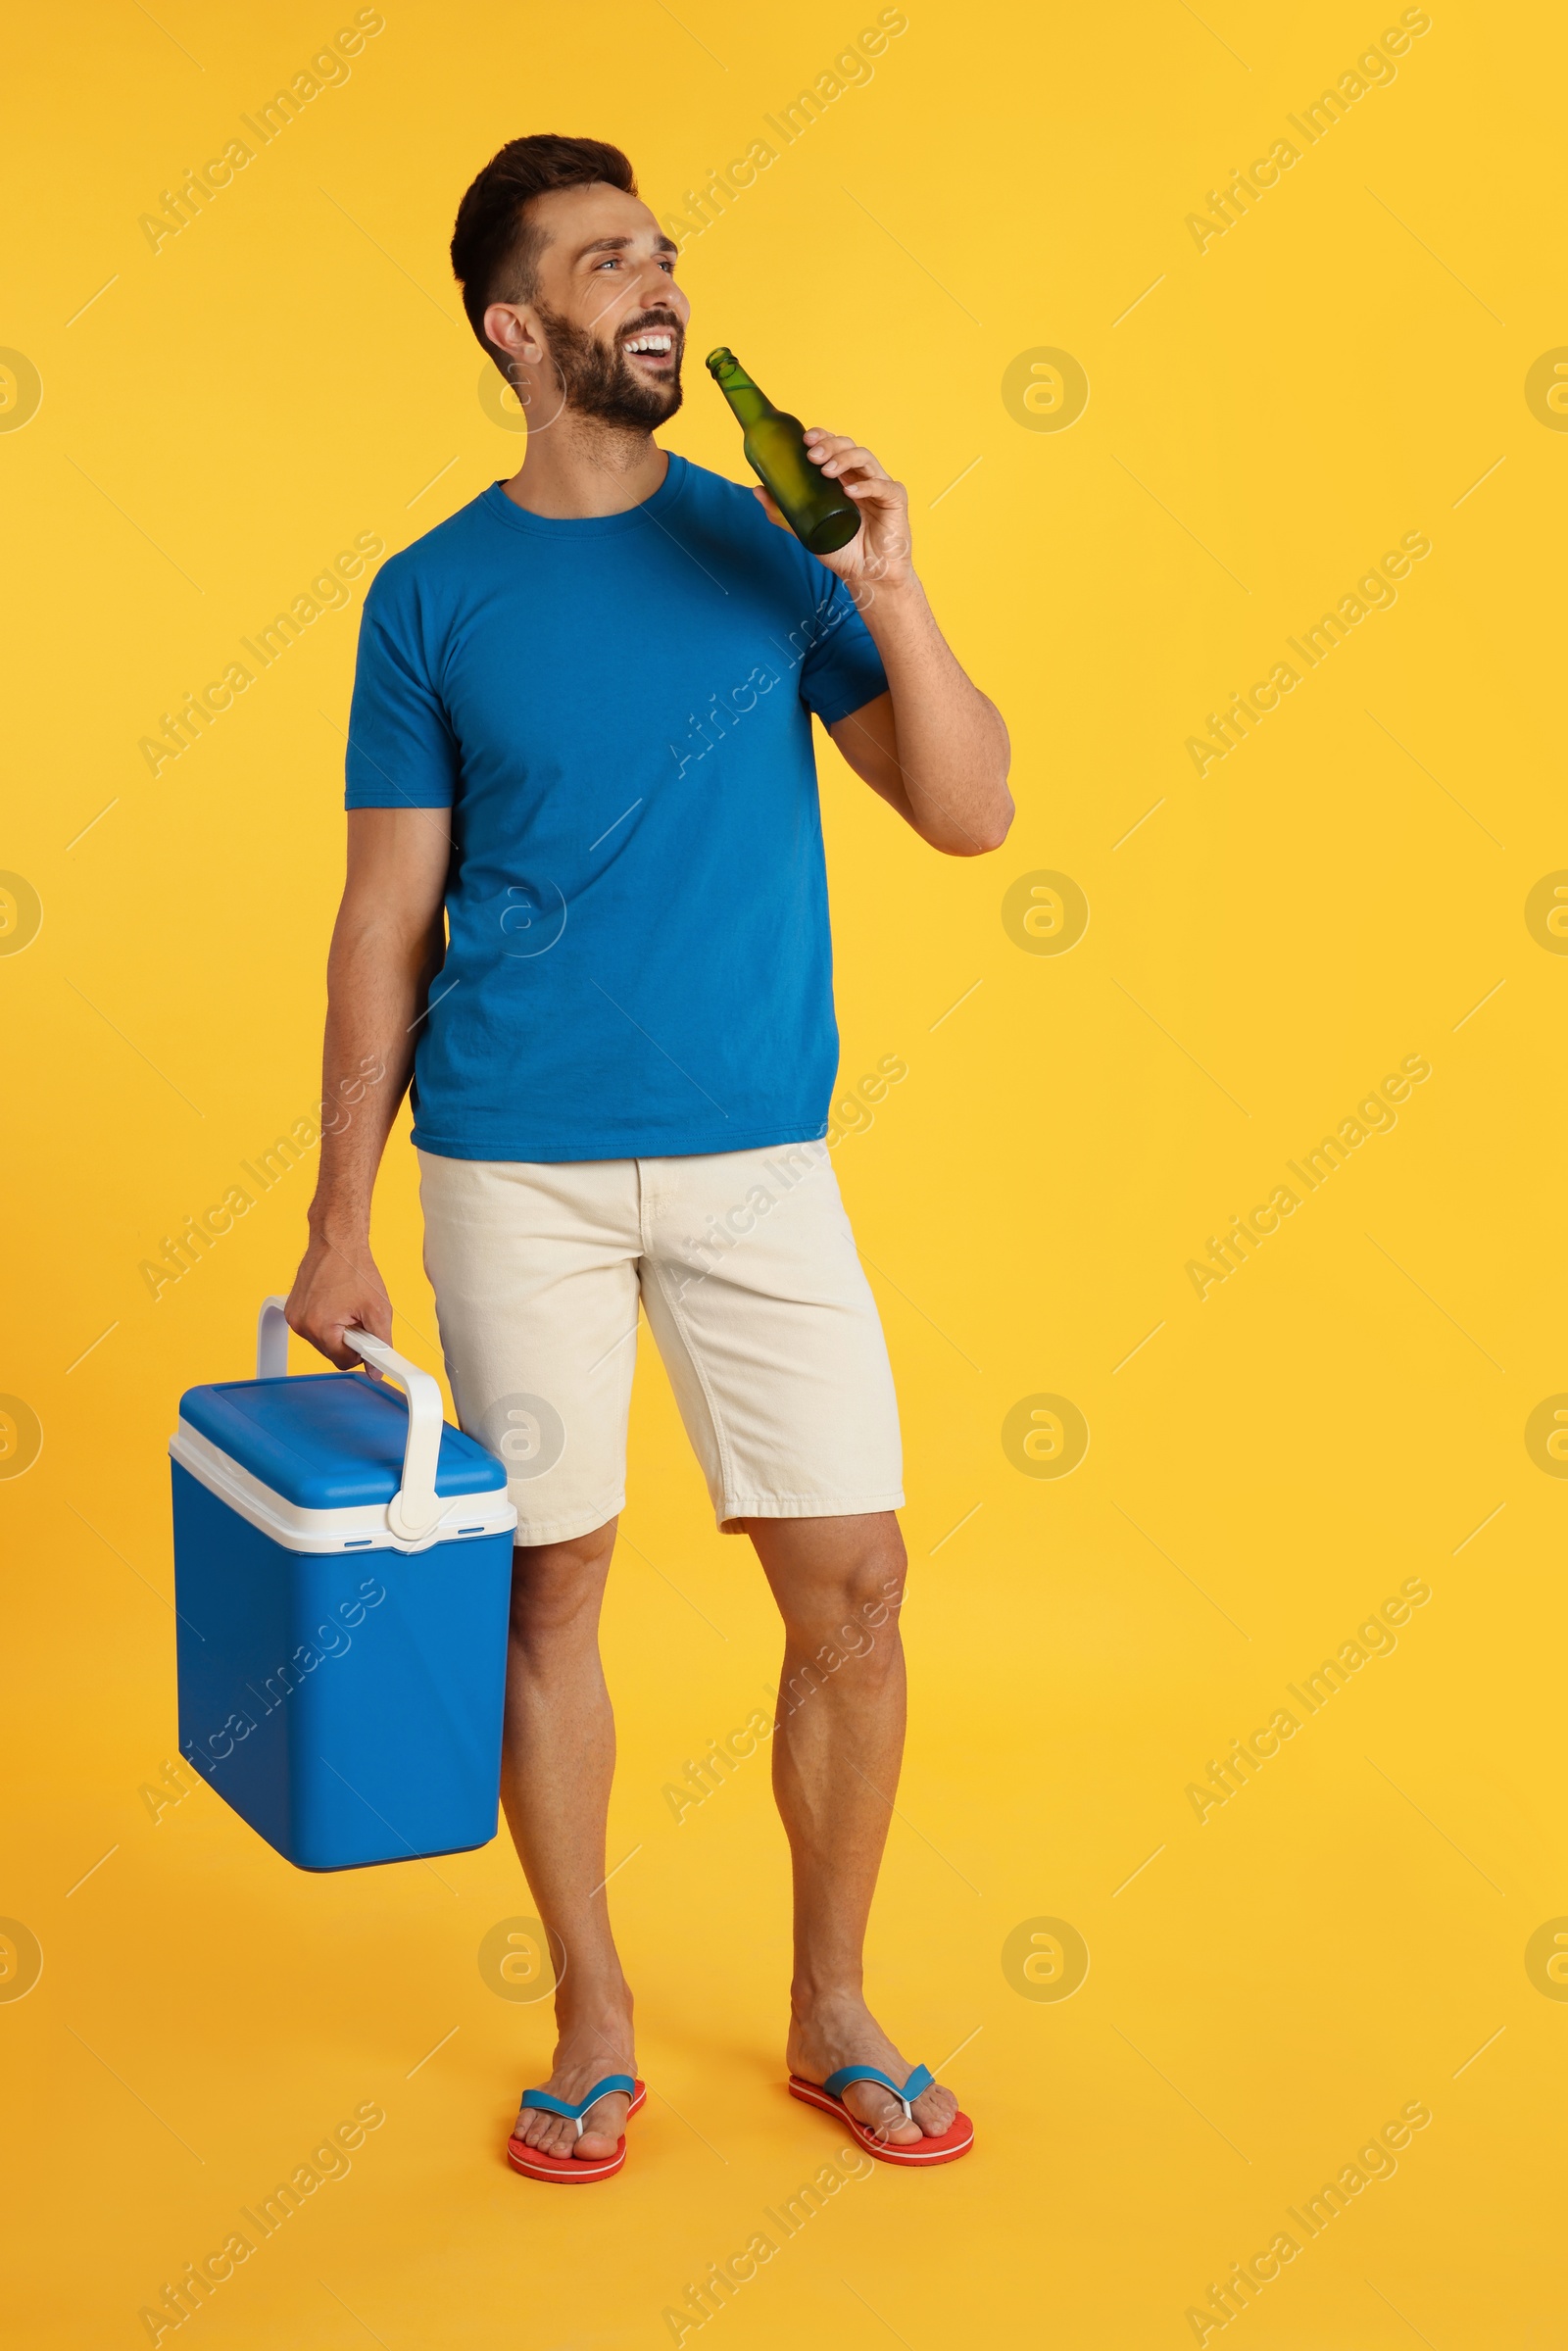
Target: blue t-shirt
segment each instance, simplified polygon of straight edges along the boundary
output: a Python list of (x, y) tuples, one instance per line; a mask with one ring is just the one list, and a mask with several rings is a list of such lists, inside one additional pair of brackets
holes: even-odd
[(449, 945), (416, 1047), (415, 1141), (427, 1151), (456, 1158), (551, 1161), (718, 1152), (823, 1137), (838, 1056), (825, 871), (809, 713), (833, 723), (887, 690), (881, 660), (845, 588), (741, 486), (670, 454), (664, 483), (639, 508), (600, 518), (552, 519), (521, 511), (497, 484), (383, 566), (364, 607), (347, 759), (347, 807), (452, 808), (453, 855), (447, 889)]

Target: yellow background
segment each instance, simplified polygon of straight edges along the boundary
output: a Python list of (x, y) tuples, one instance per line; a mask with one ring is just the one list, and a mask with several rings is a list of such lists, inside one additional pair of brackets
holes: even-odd
[[(846, 1081), (898, 1053), (910, 1073), (834, 1159), (883, 1306), (906, 1422), (913, 1735), (870, 1940), (869, 1995), (911, 2058), (945, 2059), (980, 2137), (961, 2166), (854, 2181), (710, 2325), (741, 2344), (1046, 2341), (1107, 2351), (1193, 2341), (1187, 2312), (1412, 2099), (1434, 2121), (1233, 2323), (1269, 2351), (1568, 2345), (1559, 2262), (1564, 2007), (1526, 1973), (1528, 1937), (1568, 1909), (1561, 1801), (1562, 1488), (1525, 1449), (1528, 1414), (1568, 1385), (1559, 1210), (1562, 960), (1526, 928), (1526, 894), (1568, 861), (1559, 774), (1563, 439), (1526, 405), (1526, 369), (1568, 338), (1560, 239), (1561, 21), (1434, 0), (1431, 31), (1234, 227), (1200, 253), (1184, 221), (1399, 13), (1148, 0), (1118, 15), (910, 1), (908, 30), (681, 257), (697, 353), (727, 340), (782, 404), (865, 437), (910, 490), (917, 559), (956, 648), (1012, 727), (1019, 819), (998, 857), (938, 860), (822, 751)], [(739, 2247), (838, 2143), (779, 2086), (788, 1966), (786, 1863), (760, 1758), (677, 1828), (661, 1788), (762, 1700), (778, 1639), (749, 1548), (717, 1536), (652, 1347), (637, 1374), (629, 1510), (605, 1631), (621, 1741), (610, 1852), (651, 2098), (623, 2177), (596, 2198), (554, 2199), (500, 2164), (516, 2091), (548, 2065), (546, 2010), (493, 1997), (475, 1963), (486, 1931), (530, 1906), (506, 1840), (453, 1861), (318, 1879), (294, 1873), (201, 1786), (155, 1820), (141, 1790), (176, 1752), (166, 1442), (185, 1386), (245, 1373), (258, 1302), (297, 1262), (311, 1170), (297, 1169), (156, 1304), (137, 1265), (314, 1103), (356, 617), (332, 612), (156, 780), (136, 744), (364, 529), (401, 547), (517, 464), (522, 440), (489, 421), (444, 252), (461, 190), (505, 137), (552, 127), (623, 142), (661, 212), (746, 147), (877, 12), (624, 4), (560, 11), (387, 0), (385, 30), (193, 223), (154, 254), (136, 223), (353, 14), (95, 5), (14, 24), (2, 165), (14, 255), (0, 338), (38, 368), (43, 405), (0, 445), (12, 540), (0, 589), (11, 672), (2, 864), (40, 894), (42, 932), (1, 964), (13, 1172), (1, 1385), (40, 1418), (42, 1454), (0, 1493), (11, 1572), (1, 1736), (14, 1809), (0, 1907), (40, 1940), (42, 1980), (1, 2010), (14, 2339), (108, 2348), (148, 2339), (137, 2314), (366, 2099), (387, 2122), (194, 2320), (210, 2346), (656, 2345), (686, 2282)], [(1434, 552), (1242, 747), (1199, 779), (1183, 742), (1413, 528)], [(1244, 1269), (1200, 1301), (1183, 1267), (1409, 1053), (1434, 1074)], [(1185, 1789), (1411, 1576), (1433, 1598), (1232, 1802), (1199, 1822)], [(397, 1137), (379, 1189), (376, 1243), (409, 1351), (435, 1364), (410, 1149)], [(1093, 911), (1071, 953), (1023, 953), (1000, 915), (1008, 885), (1042, 868), (1071, 875)], [(1093, 388), (1070, 430), (1024, 430), (1001, 397), (1009, 363), (1041, 346), (1072, 353)], [(1023, 1476), (1002, 1446), (1006, 1413), (1040, 1393), (1072, 1399), (1092, 1442), (1068, 1478)], [(1038, 1918), (1068, 1921), (1092, 1956), (1070, 1999), (1025, 1998), (1003, 1944)], [(738, 436), (698, 367), (668, 445), (738, 476)]]

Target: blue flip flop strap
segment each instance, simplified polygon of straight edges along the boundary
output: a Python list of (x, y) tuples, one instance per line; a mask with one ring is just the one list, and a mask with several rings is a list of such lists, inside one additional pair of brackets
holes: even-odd
[(565, 2119), (580, 2120), (599, 2099), (608, 2094), (618, 2092), (631, 2096), (636, 2092), (636, 2080), (629, 2075), (617, 2074), (602, 2079), (579, 2104), (572, 2105), (561, 2100), (544, 2090), (536, 2088), (526, 2089), (521, 2095), (520, 2106), (552, 2113)]
[(858, 2066), (852, 2065), (837, 2070), (827, 2078), (822, 2086), (828, 2095), (840, 2098), (847, 2087), (858, 2082), (870, 2081), (885, 2086), (906, 2106), (932, 2084), (935, 2079), (925, 2066), (917, 2066), (902, 2086), (879, 2069), (866, 2065)]

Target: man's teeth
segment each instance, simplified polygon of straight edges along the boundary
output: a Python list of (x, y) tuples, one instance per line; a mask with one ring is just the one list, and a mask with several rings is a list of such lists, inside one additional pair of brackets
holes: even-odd
[(625, 346), (629, 353), (667, 354), (672, 348), (673, 338), (669, 333), (658, 334), (651, 333), (629, 338)]

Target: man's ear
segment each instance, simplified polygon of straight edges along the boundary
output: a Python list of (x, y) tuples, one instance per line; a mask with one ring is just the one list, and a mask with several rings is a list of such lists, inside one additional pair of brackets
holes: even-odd
[(501, 352), (506, 360), (529, 366), (536, 366), (544, 359), (544, 345), (528, 314), (512, 305), (497, 303), (489, 306), (484, 314), (483, 328), (487, 340)]

